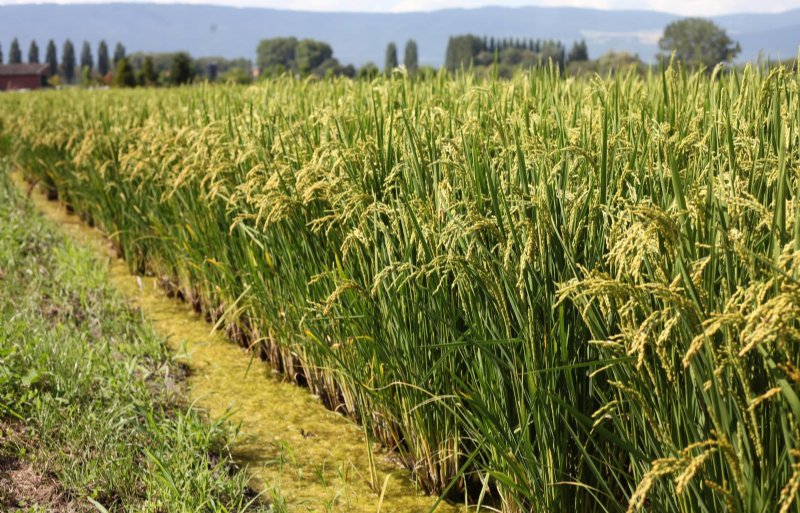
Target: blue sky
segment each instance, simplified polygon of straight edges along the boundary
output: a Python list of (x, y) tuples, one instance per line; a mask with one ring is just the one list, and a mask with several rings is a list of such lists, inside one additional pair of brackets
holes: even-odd
[[(591, 7), (605, 9), (644, 9), (698, 16), (724, 14), (739, 12), (779, 12), (800, 7), (800, 0), (374, 0), (370, 1), (360, 0), (148, 0), (163, 3), (211, 3), (220, 5), (269, 7), (300, 10), (334, 11), (393, 12), (424, 11), (457, 7), (471, 8), (489, 5), (519, 6), (527, 5)], [(103, 0), (54, 0), (58, 3), (87, 3), (94, 2), (103, 3)], [(0, 0), (0, 5), (35, 3), (27, 0)]]

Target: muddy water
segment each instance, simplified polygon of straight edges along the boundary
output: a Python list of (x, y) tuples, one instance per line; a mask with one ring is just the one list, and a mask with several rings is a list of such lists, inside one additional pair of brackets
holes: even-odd
[[(217, 333), (185, 304), (166, 298), (153, 278), (132, 276), (123, 261), (115, 257), (108, 242), (100, 231), (87, 227), (58, 203), (49, 201), (35, 192), (31, 197), (36, 206), (68, 236), (95, 251), (98, 257), (107, 261), (110, 279), (119, 291), (141, 309), (157, 333), (166, 337), (170, 348), (190, 369), (188, 381), (189, 399), (216, 419), (229, 414), (231, 422), (240, 424), (240, 434), (234, 443), (233, 453), (238, 462), (248, 467), (254, 489), (264, 490), (267, 498), (282, 497), (290, 512), (311, 511), (412, 513), (429, 511), (436, 499), (420, 494), (411, 480), (410, 473), (391, 462), (391, 455), (373, 446), (373, 452), (377, 475), (377, 486), (371, 486), (368, 446), (362, 430), (345, 418), (328, 410), (307, 391), (282, 381), (258, 360), (253, 361), (247, 353)], [(443, 503), (436, 508), (437, 513), (468, 510)]]

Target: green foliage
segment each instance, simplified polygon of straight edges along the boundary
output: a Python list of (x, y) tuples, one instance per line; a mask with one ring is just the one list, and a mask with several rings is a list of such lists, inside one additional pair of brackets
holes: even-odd
[(140, 86), (151, 87), (157, 85), (158, 77), (153, 60), (150, 56), (146, 56), (143, 60), (139, 72), (137, 81)]
[(473, 65), (475, 57), (482, 51), (486, 49), (482, 39), (474, 35), (468, 34), (469, 35), (451, 36), (448, 41), (445, 60), (445, 68), (451, 71), (455, 71), (462, 68), (468, 68)]
[(39, 63), (39, 48), (35, 40), (32, 40), (29, 47), (28, 56), (28, 63)]
[(80, 58), (80, 69), (88, 69), (91, 71), (94, 67), (94, 62), (93, 57), (91, 52), (91, 48), (88, 41), (83, 41), (82, 48)]
[(623, 73), (634, 72), (642, 75), (646, 73), (648, 67), (638, 56), (624, 52), (616, 52), (610, 51), (595, 60), (587, 61), (570, 61), (566, 70), (569, 75), (578, 76), (584, 76), (594, 74), (598, 74), (604, 76), (613, 73)]
[(705, 67), (711, 70), (718, 64), (732, 61), (740, 52), (741, 48), (739, 44), (730, 39), (725, 30), (719, 27), (711, 21), (699, 18), (689, 18), (673, 22), (667, 26), (662, 37), (659, 42), (659, 47), (665, 53), (660, 57), (665, 61), (670, 60), (672, 53), (678, 61), (690, 67)]
[(397, 49), (395, 43), (391, 42), (387, 46), (386, 50), (384, 68), (384, 72), (387, 76), (391, 76), (393, 70), (398, 67), (398, 60)]
[[(171, 361), (162, 339), (154, 335), (136, 312), (130, 311), (107, 283), (106, 266), (89, 252), (59, 238), (13, 187), (4, 168), (0, 172), (0, 361), (0, 457), (5, 465), (18, 459), (27, 462), (31, 470), (54, 481), (71, 506), (84, 504), (75, 511), (90, 511), (89, 500), (112, 512), (198, 511), (221, 513), (267, 510), (247, 505), (246, 475), (232, 465), (229, 448), (234, 433), (222, 423), (205, 423), (201, 413), (179, 403), (174, 376), (181, 376), (179, 365)], [(14, 511), (24, 497), (12, 497), (8, 505), (4, 483), (0, 481), (0, 505)], [(5, 427), (17, 425), (9, 437)], [(53, 504), (39, 504), (51, 512)]]
[(64, 79), (68, 84), (73, 82), (75, 74), (76, 60), (74, 47), (71, 40), (67, 39), (64, 44), (62, 52), (62, 75)]
[(3, 64), (4, 62), (4, 58), (2, 49), (2, 45), (0, 43), (0, 64)]
[(256, 51), (257, 56), (256, 59), (257, 66), (262, 70), (272, 69), (280, 67), (286, 70), (292, 69), (295, 64), (298, 41), (295, 37), (289, 37), (285, 38), (277, 38), (262, 40), (260, 41)]
[(12, 41), (9, 52), (9, 64), (20, 64), (22, 61), (22, 55), (18, 40), (16, 37)]
[(54, 41), (50, 39), (47, 46), (46, 53), (46, 62), (49, 67), (49, 74), (51, 77), (57, 75), (59, 70), (58, 66), (57, 53), (56, 47)]
[(353, 66), (342, 66), (333, 56), (333, 50), (327, 43), (310, 39), (298, 40), (294, 38), (276, 38), (261, 41), (258, 46), (256, 61), (263, 77), (275, 77), (287, 72), (293, 74), (308, 75), (312, 74), (321, 77), (332, 75), (339, 75), (352, 76), (356, 74)]
[(116, 87), (135, 87), (137, 83), (134, 70), (127, 58), (123, 58), (118, 61), (114, 72), (113, 83)]
[(194, 79), (195, 75), (195, 70), (191, 58), (187, 52), (179, 52), (174, 54), (170, 68), (170, 79), (173, 84), (178, 85), (183, 85), (191, 83)]
[[(485, 37), (481, 38), (474, 35), (463, 35), (450, 38), (446, 52), (445, 68), (452, 72), (464, 68), (472, 67), (479, 68), (493, 68), (497, 66), (492, 72), (503, 78), (509, 78), (519, 69), (527, 69), (538, 66), (548, 66), (552, 64), (563, 70), (566, 65), (566, 50), (561, 42), (550, 40), (536, 40), (508, 39), (496, 40)], [(478, 73), (487, 73), (478, 69)]]
[(372, 80), (381, 74), (378, 66), (370, 62), (358, 69), (356, 76), (358, 79), (365, 80)]
[(418, 50), (416, 41), (412, 39), (407, 41), (404, 52), (404, 64), (406, 69), (411, 76), (416, 76), (418, 69)]
[(303, 39), (297, 43), (295, 54), (295, 68), (302, 74), (307, 74), (319, 68), (324, 63), (332, 58), (333, 51), (329, 44), (319, 41), (308, 39)]
[(101, 40), (98, 46), (97, 68), (99, 73), (101, 77), (105, 77), (110, 70), (110, 64), (109, 60), (108, 47), (105, 40)]
[(589, 60), (588, 49), (587, 45), (584, 39), (579, 42), (575, 42), (572, 47), (567, 58), (568, 62), (583, 62)]
[(119, 63), (122, 59), (126, 58), (126, 49), (122, 43), (118, 42), (115, 48), (113, 56), (113, 63), (115, 68)]
[(250, 74), (245, 69), (238, 67), (232, 67), (223, 73), (220, 77), (220, 81), (224, 83), (233, 84), (247, 84), (251, 82), (252, 78)]

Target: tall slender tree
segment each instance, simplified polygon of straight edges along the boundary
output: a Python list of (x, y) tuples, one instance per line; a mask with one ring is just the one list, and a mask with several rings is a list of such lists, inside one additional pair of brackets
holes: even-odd
[(117, 43), (114, 51), (113, 58), (114, 67), (116, 68), (120, 60), (126, 58), (126, 50), (122, 43)]
[(0, 43), (0, 64), (3, 64), (3, 57), (2, 46)]
[(62, 52), (62, 75), (67, 83), (72, 83), (75, 76), (75, 69), (76, 63), (75, 52), (73, 44), (68, 38), (64, 44)]
[(82, 47), (80, 59), (80, 67), (82, 71), (87, 68), (91, 71), (94, 67), (94, 62), (91, 50), (90, 44), (84, 40)]
[(109, 71), (109, 61), (108, 48), (106, 42), (103, 40), (101, 40), (98, 47), (97, 66), (100, 75), (105, 76)]
[(46, 61), (49, 66), (49, 73), (52, 77), (58, 74), (58, 68), (57, 53), (55, 43), (51, 38), (48, 43), (46, 51)]
[(394, 42), (388, 44), (386, 51), (384, 71), (387, 76), (391, 75), (392, 72), (398, 65), (397, 48)]
[(12, 41), (9, 52), (9, 64), (20, 64), (22, 61), (22, 56), (21, 52), (17, 38), (14, 38)]
[(35, 40), (32, 40), (29, 47), (28, 56), (28, 62), (34, 64), (39, 63), (39, 48)]
[(418, 50), (416, 41), (412, 39), (409, 39), (405, 47), (404, 54), (404, 64), (409, 74), (414, 75), (417, 73), (418, 67)]

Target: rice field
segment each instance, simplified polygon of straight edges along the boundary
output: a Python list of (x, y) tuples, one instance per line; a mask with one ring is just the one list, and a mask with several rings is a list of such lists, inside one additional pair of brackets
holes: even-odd
[(191, 302), (228, 335), (365, 427), (370, 436), (395, 450), (423, 489), (512, 512), (578, 511), (583, 512), (798, 512), (800, 483), (800, 201), (800, 77), (795, 70), (750, 68), (712, 76), (672, 70), (576, 80), (542, 68), (506, 81), (479, 79), (469, 74), (418, 81), (401, 74), (372, 81), (275, 79), (253, 87), (211, 86), (162, 90), (54, 91), (0, 96), (2, 147), (29, 178), (40, 180), (88, 222), (105, 229), (134, 272), (157, 275), (168, 293)]

